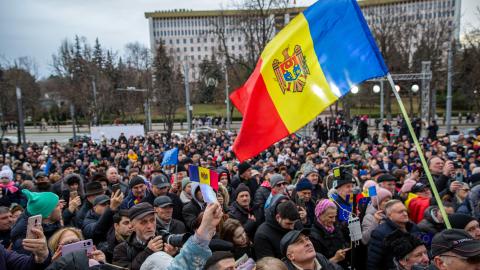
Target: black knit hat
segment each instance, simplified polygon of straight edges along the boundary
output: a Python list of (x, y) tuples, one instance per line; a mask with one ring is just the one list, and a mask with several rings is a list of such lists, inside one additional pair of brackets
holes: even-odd
[(250, 189), (245, 185), (246, 184), (240, 183), (235, 190), (233, 194), (233, 199), (236, 200), (238, 195), (242, 192), (246, 191), (250, 193)]
[(382, 174), (384, 175), (380, 175), (377, 180), (377, 183), (393, 181), (397, 181), (398, 179), (394, 176), (390, 174)]
[(395, 230), (394, 232), (390, 234), (385, 238), (384, 243), (387, 249), (391, 250), (392, 253), (396, 260), (400, 260), (404, 258), (416, 248), (419, 246), (423, 245), (422, 241), (409, 233), (405, 233), (399, 230)]
[(86, 192), (85, 195), (88, 196), (95, 195), (99, 195), (104, 193), (103, 187), (102, 187), (101, 183), (94, 181), (96, 182), (90, 182), (86, 184), (86, 189), (85, 187)]
[(208, 269), (213, 266), (217, 263), (222, 260), (231, 258), (233, 259), (234, 257), (232, 253), (228, 251), (215, 251), (217, 252), (213, 252), (212, 256), (207, 260), (205, 264), (203, 269)]
[(251, 168), (251, 165), (250, 164), (246, 162), (242, 162), (242, 163), (238, 165), (238, 171), (239, 175), (241, 175), (245, 172), (250, 168)]
[(135, 186), (141, 184), (145, 184), (145, 182), (142, 177), (138, 176), (136, 176), (130, 180), (129, 185), (129, 189), (131, 189)]
[(474, 220), (475, 220), (475, 218), (471, 216), (463, 214), (457, 213), (448, 216), (451, 225), (452, 227), (452, 229), (459, 229), (464, 230), (467, 224)]

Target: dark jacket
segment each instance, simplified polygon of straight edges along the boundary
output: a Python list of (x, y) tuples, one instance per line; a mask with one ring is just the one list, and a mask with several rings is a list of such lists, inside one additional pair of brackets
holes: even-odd
[(93, 206), (86, 198), (78, 211), (76, 213), (74, 224), (75, 222), (76, 226), (75, 227), (81, 228), (83, 225), (83, 221), (88, 212), (93, 208)]
[[(264, 257), (272, 257), (281, 258), (282, 256), (280, 249), (280, 242), (282, 238), (289, 230), (281, 227), (276, 220), (277, 209), (276, 209), (278, 205), (282, 199), (286, 199), (287, 197), (282, 195), (278, 195), (272, 199), (271, 205), (266, 211), (266, 221), (259, 226), (256, 232), (254, 237), (254, 241), (255, 255), (258, 260)], [(301, 227), (301, 223), (298, 222), (296, 227)]]
[(340, 249), (346, 248), (346, 242), (344, 237), (340, 229), (336, 226), (334, 231), (331, 233), (327, 232), (316, 220), (311, 229), (310, 235), (310, 239), (314, 246), (316, 252), (320, 253), (326, 257), (326, 258), (330, 258), (334, 257), (335, 253)]
[(89, 267), (89, 260), (85, 253), (81, 251), (76, 251), (78, 252), (73, 252), (61, 257), (52, 263), (46, 270), (66, 270), (64, 269), (73, 270), (83, 270), (87, 269), (94, 270), (118, 270), (119, 268), (112, 266), (104, 264), (100, 264), (95, 266)]
[[(316, 258), (320, 265), (322, 270), (340, 270), (343, 269), (339, 266), (335, 264), (330, 262), (325, 256), (319, 253), (318, 252)], [(289, 270), (297, 270), (297, 269), (289, 260), (285, 259), (283, 261)]]
[[(11, 234), (12, 250), (16, 251), (20, 253), (30, 255), (31, 253), (23, 249), (22, 241), (26, 237), (26, 233), (27, 229), (28, 219), (30, 216), (26, 210), (18, 219), (12, 229)], [(60, 223), (61, 222), (57, 222), (52, 224), (48, 224), (42, 223), (43, 232), (47, 240), (59, 229), (62, 227)]]
[(145, 195), (140, 201), (136, 202), (135, 202), (137, 199), (129, 189), (128, 195), (125, 197), (120, 206), (120, 209), (129, 209), (135, 205), (141, 202), (147, 197), (149, 196), (150, 191), (146, 190), (145, 193), (146, 193)]
[(132, 270), (138, 270), (147, 257), (154, 253), (148, 247), (147, 249), (147, 244), (142, 244), (137, 241), (135, 232), (133, 232), (127, 240), (123, 242), (116, 246), (114, 250), (113, 255), (112, 263), (115, 265), (128, 268)]
[(85, 218), (83, 223), (82, 230), (85, 239), (92, 239), (95, 245), (103, 241), (106, 241), (107, 234), (109, 229), (113, 226), (113, 215), (116, 213), (108, 207), (105, 211), (101, 216), (95, 213), (93, 209), (88, 212)]
[(38, 264), (35, 261), (32, 255), (28, 255), (20, 254), (14, 251), (8, 251), (0, 244), (0, 269), (11, 270), (22, 270), (26, 269), (33, 270), (42, 270), (46, 268), (50, 264), (51, 260), (51, 256), (48, 257), (44, 263)]
[(262, 224), (265, 220), (264, 206), (271, 192), (271, 188), (260, 186), (255, 193), (255, 194), (253, 202), (253, 209), (257, 224)]
[(25, 198), (22, 193), (20, 187), (16, 192), (12, 193), (8, 189), (4, 188), (0, 188), (0, 206), (10, 207), (13, 203), (20, 204), (22, 207), (26, 207)]
[[(182, 212), (183, 204), (179, 196), (173, 193), (167, 193), (167, 195), (172, 201), (174, 205), (173, 206), (173, 218), (178, 220), (183, 221), (183, 220)], [(152, 192), (148, 192), (146, 197), (141, 201), (143, 202), (147, 202), (151, 204), (152, 205), (154, 205), (155, 196)]]
[(256, 178), (253, 177), (249, 179), (245, 179), (241, 178), (237, 173), (233, 178), (231, 184), (232, 188), (235, 189), (237, 188), (240, 183), (244, 183), (250, 190), (250, 196), (253, 197), (259, 187), (259, 183), (257, 182)]
[(117, 245), (121, 243), (121, 241), (118, 241), (115, 234), (115, 230), (113, 226), (109, 229), (109, 230), (106, 236), (106, 241), (102, 242), (97, 245), (97, 249), (101, 250), (105, 254), (107, 262), (111, 263), (113, 255), (114, 249)]
[[(372, 270), (394, 269), (393, 257), (391, 251), (386, 249), (384, 243), (384, 239), (390, 234), (396, 230), (399, 229), (397, 225), (387, 218), (384, 223), (380, 224), (372, 233), (368, 246), (367, 269)], [(420, 231), (416, 224), (409, 222), (406, 227), (408, 233), (412, 234), (415, 236), (420, 235)]]
[(204, 210), (205, 204), (201, 203), (196, 199), (195, 194), (196, 190), (200, 188), (198, 184), (199, 183), (193, 182), (192, 185), (191, 192), (192, 196), (192, 200), (184, 206), (182, 211), (183, 219), (188, 231), (193, 232), (194, 228), (195, 222), (199, 214)]
[(424, 219), (419, 223), (418, 224), (419, 229), (423, 232), (427, 234), (431, 235), (432, 239), (436, 233), (443, 231), (446, 227), (444, 223), (437, 223), (432, 216), (432, 213), (431, 213), (434, 208), (438, 208), (435, 206), (431, 206), (425, 210), (424, 217)]
[(8, 248), (10, 246), (11, 240), (11, 230), (6, 230), (8, 231), (0, 231), (0, 245), (2, 245), (6, 248)]
[(257, 225), (256, 221), (254, 221), (248, 218), (249, 216), (254, 214), (252, 210), (253, 209), (246, 209), (242, 207), (235, 201), (231, 204), (231, 205), (229, 209), (228, 214), (230, 217), (235, 219), (239, 221), (243, 226), (247, 234), (250, 238), (251, 239), (253, 238), (257, 227)]
[(156, 231), (157, 235), (162, 231), (167, 231), (171, 234), (181, 234), (186, 233), (186, 228), (183, 222), (180, 221), (173, 218), (171, 220), (168, 229), (168, 231), (159, 220), (157, 217), (156, 224)]

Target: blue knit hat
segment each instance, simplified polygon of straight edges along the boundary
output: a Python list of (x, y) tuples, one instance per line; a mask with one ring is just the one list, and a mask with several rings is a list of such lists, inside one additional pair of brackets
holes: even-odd
[(311, 190), (313, 189), (313, 187), (310, 181), (306, 178), (302, 178), (297, 184), (296, 187), (296, 191)]
[(27, 198), (28, 202), (27, 203), (27, 209), (28, 213), (32, 215), (40, 215), (44, 218), (47, 218), (53, 211), (57, 206), (59, 201), (59, 197), (55, 193), (49, 192), (32, 192), (26, 189), (23, 189), (22, 192)]

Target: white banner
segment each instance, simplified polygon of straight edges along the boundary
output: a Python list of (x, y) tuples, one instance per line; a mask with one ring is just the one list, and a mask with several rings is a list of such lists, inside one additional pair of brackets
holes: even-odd
[(131, 136), (145, 136), (144, 127), (143, 125), (114, 125), (110, 126), (95, 126), (91, 127), (91, 139), (98, 142), (105, 138), (109, 140), (113, 138), (118, 140), (119, 137), (123, 132), (127, 139)]

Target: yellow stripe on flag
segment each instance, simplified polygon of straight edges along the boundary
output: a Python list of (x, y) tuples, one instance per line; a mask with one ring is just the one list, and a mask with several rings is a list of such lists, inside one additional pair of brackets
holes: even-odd
[(205, 184), (210, 185), (210, 170), (206, 168), (200, 167), (198, 167), (199, 172), (200, 184)]
[[(270, 96), (280, 116), (290, 133), (294, 132), (302, 127), (336, 100), (337, 96), (333, 93), (328, 84), (318, 60), (310, 33), (308, 23), (303, 14), (300, 14), (279, 33), (266, 47), (261, 56), (263, 63), (261, 69), (261, 73)], [(287, 69), (295, 79), (293, 83), (289, 83), (285, 80), (283, 75)], [(297, 65), (297, 74), (292, 68)], [(302, 67), (299, 72), (298, 66)]]

